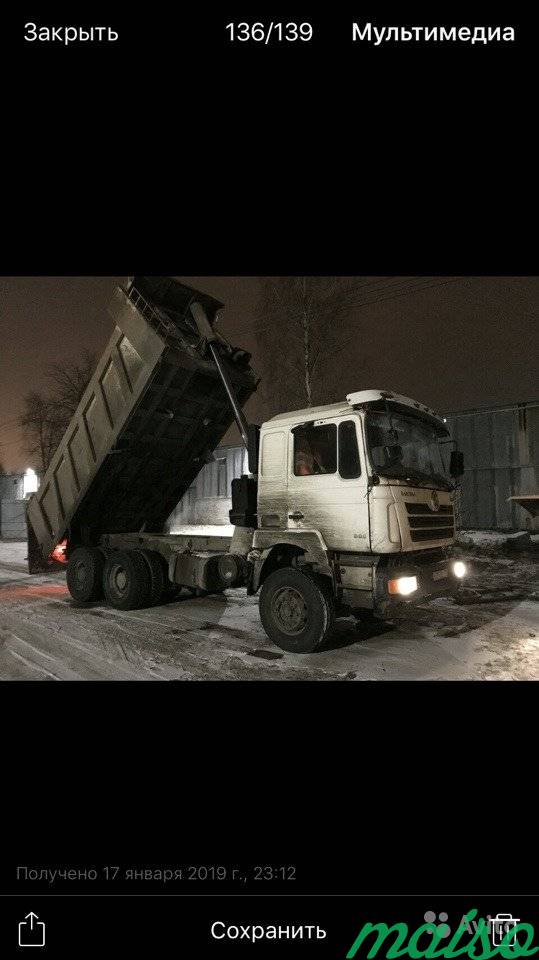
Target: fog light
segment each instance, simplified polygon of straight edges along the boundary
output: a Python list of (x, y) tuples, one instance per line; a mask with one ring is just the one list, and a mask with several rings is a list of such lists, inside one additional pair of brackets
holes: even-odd
[(390, 594), (408, 595), (414, 592), (418, 587), (416, 575), (409, 577), (402, 577), (388, 581), (388, 589)]
[(465, 563), (461, 561), (455, 561), (453, 564), (453, 573), (457, 578), (461, 578), (465, 576), (467, 572), (467, 568)]

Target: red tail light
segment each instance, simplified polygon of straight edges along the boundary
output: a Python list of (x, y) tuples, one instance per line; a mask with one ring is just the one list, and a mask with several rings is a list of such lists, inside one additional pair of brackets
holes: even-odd
[(49, 556), (51, 560), (63, 563), (67, 563), (66, 555), (67, 541), (68, 540), (64, 540), (57, 545), (51, 552)]

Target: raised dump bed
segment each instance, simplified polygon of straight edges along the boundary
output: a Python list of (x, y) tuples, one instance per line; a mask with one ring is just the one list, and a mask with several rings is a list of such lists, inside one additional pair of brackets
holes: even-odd
[[(168, 517), (233, 422), (233, 414), (216, 366), (194, 323), (190, 308), (193, 302), (201, 303), (212, 326), (221, 303), (170, 278), (134, 277), (127, 286), (116, 288), (109, 310), (114, 322), (114, 331), (39, 488), (27, 505), (30, 573), (49, 567), (52, 552), (61, 541), (68, 540), (70, 553), (77, 545), (96, 546), (103, 535), (138, 532), (161, 533)], [(249, 355), (219, 339), (218, 351), (232, 381), (239, 404), (243, 405), (256, 388), (256, 378), (249, 365)]]

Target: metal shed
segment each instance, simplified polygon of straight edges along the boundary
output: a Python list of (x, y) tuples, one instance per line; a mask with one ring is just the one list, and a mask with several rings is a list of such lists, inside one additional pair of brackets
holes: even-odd
[(539, 401), (528, 401), (517, 404), (467, 410), (446, 414), (447, 424), (465, 458), (465, 471), (461, 490), (458, 525), (464, 529), (535, 530), (533, 518), (522, 507), (507, 501), (511, 495), (536, 493), (539, 488)]

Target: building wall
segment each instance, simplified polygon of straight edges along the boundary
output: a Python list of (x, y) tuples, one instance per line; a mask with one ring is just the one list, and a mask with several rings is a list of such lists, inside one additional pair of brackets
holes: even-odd
[(22, 500), (24, 496), (24, 474), (20, 473), (12, 474), (0, 474), (0, 499), (13, 500)]
[(447, 415), (447, 424), (458, 447), (464, 453), (465, 469), (461, 490), (458, 523), (462, 529), (534, 530), (537, 524), (526, 510), (508, 501), (508, 497), (517, 494), (539, 493), (539, 403), (531, 402), (495, 408), (472, 410)]
[(25, 501), (23, 497), (23, 474), (1, 474), (0, 479), (0, 539), (26, 539), (26, 528)]
[(26, 540), (27, 535), (26, 518), (25, 508), (26, 506), (26, 500), (8, 500), (3, 497), (0, 501), (0, 539)]
[(247, 472), (247, 455), (243, 446), (219, 447), (214, 454), (215, 459), (204, 466), (193, 483), (169, 518), (167, 524), (167, 531), (174, 532), (175, 527), (190, 524), (230, 524), (229, 511), (231, 507), (231, 480)]

